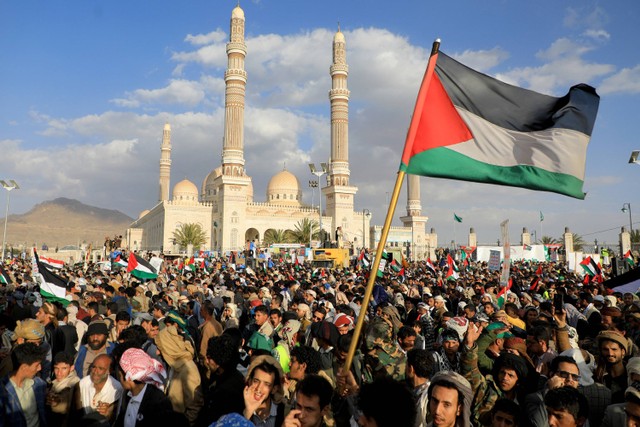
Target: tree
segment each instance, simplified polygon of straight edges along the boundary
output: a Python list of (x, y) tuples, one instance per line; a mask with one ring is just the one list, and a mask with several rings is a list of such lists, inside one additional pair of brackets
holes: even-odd
[(631, 243), (636, 244), (640, 244), (640, 229), (634, 229), (636, 230), (632, 230), (630, 234)]
[(190, 243), (195, 248), (199, 248), (207, 242), (207, 237), (200, 224), (190, 223), (185, 223), (173, 232), (173, 238), (178, 245), (182, 248), (186, 248)]
[(310, 220), (309, 218), (305, 218), (295, 223), (295, 229), (290, 234), (291, 241), (294, 243), (301, 243), (301, 244), (309, 242), (309, 238), (316, 239), (319, 237), (319, 229), (318, 222), (314, 220)]
[(264, 245), (268, 245), (276, 243), (289, 243), (289, 238), (288, 233), (284, 230), (280, 229), (276, 230), (270, 229), (265, 232), (264, 239)]
[(545, 244), (557, 244), (558, 240), (550, 236), (542, 236), (540, 240), (540, 243)]

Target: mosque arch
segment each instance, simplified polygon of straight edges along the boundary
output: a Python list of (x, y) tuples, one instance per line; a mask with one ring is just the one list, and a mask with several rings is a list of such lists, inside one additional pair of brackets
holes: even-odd
[(254, 241), (252, 240), (259, 241), (260, 239), (260, 234), (258, 230), (254, 228), (250, 228), (246, 230), (245, 235), (245, 240)]

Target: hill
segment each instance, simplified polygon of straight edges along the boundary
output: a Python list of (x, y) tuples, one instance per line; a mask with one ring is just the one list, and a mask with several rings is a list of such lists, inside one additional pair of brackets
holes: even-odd
[[(116, 210), (107, 209), (86, 205), (77, 200), (65, 198), (58, 198), (50, 201), (46, 201), (35, 206), (27, 213), (19, 215), (8, 215), (7, 242), (15, 247), (25, 244), (29, 246), (35, 244), (39, 249), (45, 242), (51, 249), (68, 245), (76, 245), (84, 242), (102, 246), (105, 236), (124, 235), (127, 228), (134, 221), (130, 217)], [(0, 221), (0, 227), (4, 227), (4, 217)], [(2, 237), (2, 230), (0, 230), (0, 240)]]

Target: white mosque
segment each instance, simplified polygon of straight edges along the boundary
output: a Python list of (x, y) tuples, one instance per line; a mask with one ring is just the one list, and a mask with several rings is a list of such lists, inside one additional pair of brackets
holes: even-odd
[[(238, 5), (232, 12), (230, 27), (230, 39), (226, 47), (228, 65), (225, 75), (225, 118), (221, 165), (210, 172), (204, 179), (200, 189), (192, 182), (186, 179), (174, 185), (171, 199), (169, 195), (171, 162), (171, 131), (169, 123), (164, 126), (161, 148), (159, 183), (159, 201), (152, 209), (143, 211), (127, 231), (126, 241), (129, 249), (174, 252), (173, 232), (183, 224), (198, 223), (209, 237), (206, 246), (199, 249), (223, 252), (243, 250), (247, 240), (262, 242), (268, 230), (294, 230), (297, 223), (304, 219), (319, 221), (319, 208), (302, 203), (302, 187), (296, 176), (286, 170), (279, 171), (269, 181), (264, 202), (255, 201), (252, 180), (245, 169), (244, 148), (244, 115), (247, 74), (244, 67), (246, 54), (244, 12)], [(339, 227), (345, 239), (344, 246), (371, 247), (379, 235), (379, 227), (371, 227), (368, 210), (355, 211), (353, 202), (358, 188), (350, 184), (348, 137), (348, 112), (350, 92), (347, 87), (348, 66), (346, 62), (346, 47), (344, 34), (338, 29), (333, 39), (333, 59), (330, 69), (332, 85), (329, 94), (331, 109), (331, 145), (330, 160), (326, 168), (326, 182), (319, 182), (322, 194), (322, 230), (334, 238)], [(401, 218), (404, 227), (393, 227), (390, 234), (390, 244), (409, 241), (416, 247), (426, 247), (435, 235), (425, 235), (426, 217), (421, 216), (419, 179), (409, 176), (407, 215)]]

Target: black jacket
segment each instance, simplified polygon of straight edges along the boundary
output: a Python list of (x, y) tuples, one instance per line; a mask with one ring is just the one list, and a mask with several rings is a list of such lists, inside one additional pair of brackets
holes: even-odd
[[(169, 398), (159, 389), (152, 385), (148, 384), (138, 411), (136, 427), (156, 427), (160, 425), (168, 425), (172, 427), (188, 427), (188, 423), (184, 415), (174, 412)], [(115, 426), (120, 427), (124, 426), (124, 421), (129, 402), (131, 398), (126, 392), (123, 397), (123, 402)]]

